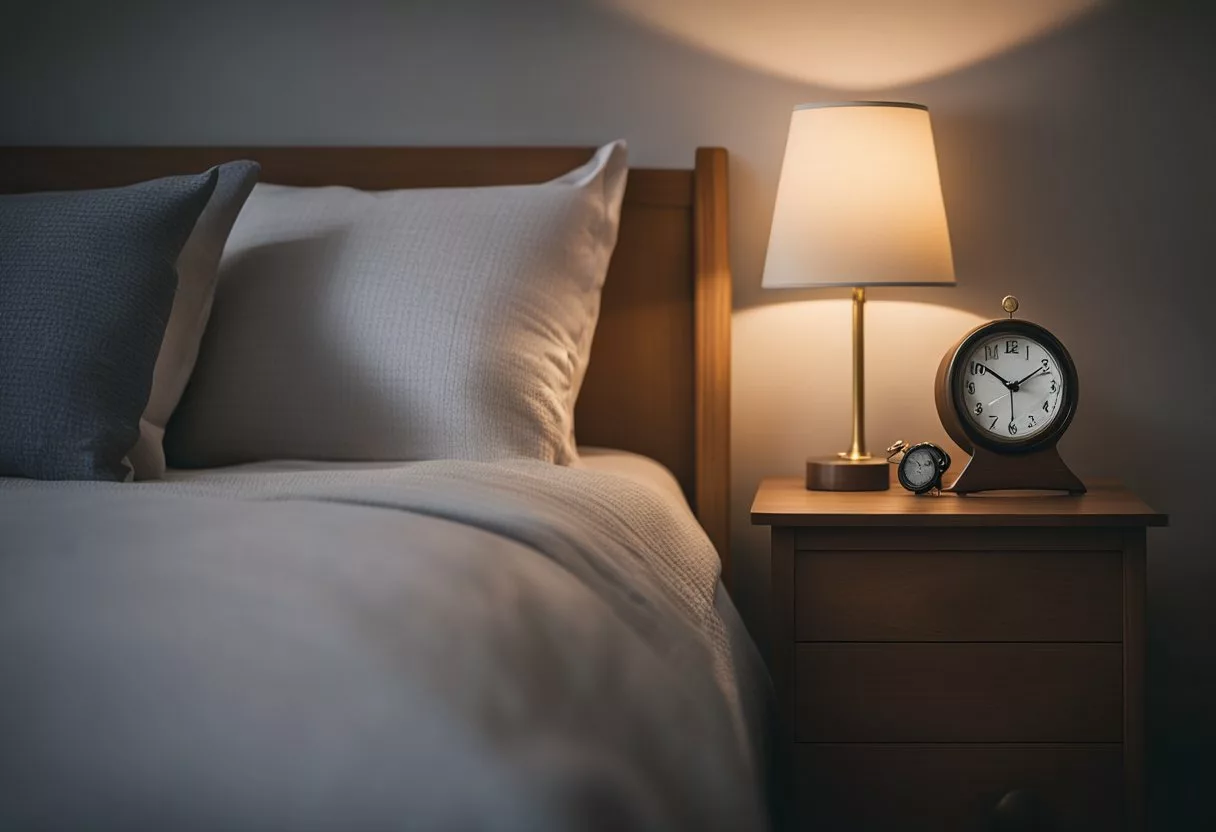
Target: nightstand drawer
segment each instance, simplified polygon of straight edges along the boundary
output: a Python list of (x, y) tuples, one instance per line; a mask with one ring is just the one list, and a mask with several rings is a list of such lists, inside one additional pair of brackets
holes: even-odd
[(1010, 641), (1117, 642), (1122, 639), (1122, 555), (1116, 551), (824, 551), (798, 551), (796, 558), (796, 638), (801, 641)]
[(1121, 742), (1123, 720), (1123, 662), (1121, 645), (1108, 644), (798, 644), (795, 659), (795, 725), (797, 742)]
[(1120, 746), (999, 746), (800, 746), (796, 748), (797, 781), (795, 803), (799, 830), (849, 830), (853, 832), (987, 832), (995, 828), (1023, 828), (1015, 825), (997, 826), (998, 804), (1012, 790), (1036, 806), (1043, 824), (1026, 827), (1101, 832), (1124, 828), (1122, 752)]

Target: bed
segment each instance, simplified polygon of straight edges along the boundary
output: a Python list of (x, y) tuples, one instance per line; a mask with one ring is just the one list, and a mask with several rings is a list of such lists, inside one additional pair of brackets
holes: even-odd
[[(0, 754), (0, 828), (325, 829), (446, 828), (523, 829), (742, 829), (762, 826), (768, 679), (726, 592), (728, 553), (730, 275), (726, 255), (726, 151), (700, 148), (692, 170), (630, 169), (587, 368), (575, 410), (578, 452), (563, 466), (535, 460), (432, 459), (428, 461), (279, 459), (169, 471), (153, 482), (49, 482), (0, 477)], [(261, 164), (261, 181), (291, 188), (434, 189), (541, 183), (588, 161), (593, 148), (11, 148), (0, 151), (0, 194), (113, 187), (248, 158)]]

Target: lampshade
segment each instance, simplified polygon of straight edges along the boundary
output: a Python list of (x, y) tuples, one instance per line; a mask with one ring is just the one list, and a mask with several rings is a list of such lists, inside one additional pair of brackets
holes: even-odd
[(845, 102), (796, 106), (791, 118), (762, 282), (763, 287), (914, 285), (953, 285), (955, 276), (929, 113), (923, 105), (885, 102)]

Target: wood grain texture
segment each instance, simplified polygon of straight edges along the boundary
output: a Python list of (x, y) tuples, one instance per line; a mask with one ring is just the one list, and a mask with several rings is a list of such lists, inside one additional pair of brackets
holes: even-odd
[(692, 236), (687, 209), (636, 204), (623, 214), (618, 239), (601, 300), (601, 308), (587, 374), (576, 405), (576, 434), (579, 444), (630, 450), (661, 461), (674, 473), (691, 502), (695, 497), (696, 469), (693, 414), (695, 357), (689, 283), (692, 270)]
[[(561, 175), (586, 161), (595, 150), (589, 147), (301, 147), (232, 146), (226, 147), (0, 147), (0, 192), (112, 187), (167, 175), (194, 172), (234, 159), (255, 159), (262, 165), (264, 182), (303, 187), (341, 185), (368, 190), (435, 187), (465, 187), (536, 183)], [(647, 203), (687, 208), (691, 206), (691, 176), (689, 171), (632, 169), (625, 199), (627, 204)]]
[(1128, 812), (1128, 829), (1139, 830), (1146, 827), (1145, 792), (1146, 788), (1144, 767), (1146, 750), (1144, 715), (1144, 682), (1146, 651), (1145, 617), (1146, 605), (1146, 537), (1143, 530), (1129, 530), (1125, 534), (1123, 595), (1124, 593), (1124, 711), (1125, 783)]
[(1123, 559), (1119, 551), (921, 551), (879, 550), (798, 552), (796, 563), (796, 638), (801, 641), (865, 641), (1120, 642), (1123, 637)]
[[(1122, 760), (1118, 745), (801, 745), (797, 747), (797, 822), (788, 828), (857, 832), (978, 832), (1022, 828), (1076, 832), (1111, 832), (1123, 828), (1123, 804), (1120, 794)], [(995, 825), (996, 808), (1003, 796), (1016, 788), (1033, 794), (1039, 807), (1043, 825), (1027, 827)]]
[(728, 153), (722, 148), (701, 148), (697, 151), (694, 180), (693, 227), (694, 231), (695, 307), (696, 484), (695, 489), (696, 504), (715, 520), (704, 528), (723, 558), (723, 573), (729, 574), (730, 425), (730, 386), (732, 287), (728, 240), (729, 207), (727, 186), (728, 174)]
[(848, 644), (802, 643), (796, 647), (796, 741), (807, 742), (1121, 742), (1123, 730), (1123, 656), (1119, 644)]
[(793, 632), (795, 611), (795, 530), (775, 527), (772, 531), (770, 574), (771, 589), (770, 622), (771, 668), (777, 707), (777, 736), (781, 739), (773, 744), (775, 781), (774, 819), (777, 829), (783, 829), (792, 816), (795, 795), (794, 766), (791, 741), (795, 731), (797, 702), (795, 684), (796, 646), (789, 634)]
[(1059, 552), (1094, 550), (1121, 551), (1123, 544), (1121, 530), (1097, 527), (1047, 527), (1043, 528), (1012, 526), (915, 527), (914, 531), (893, 526), (846, 526), (832, 528), (820, 526), (797, 527), (796, 548), (800, 551), (868, 551), (872, 550), (990, 552), (1048, 549)]
[(801, 480), (794, 478), (771, 478), (761, 483), (752, 507), (752, 523), (766, 525), (821, 526), (896, 526), (906, 528), (984, 526), (1029, 526), (1042, 527), (1065, 526), (1126, 527), (1166, 525), (1166, 516), (1156, 512), (1129, 490), (1112, 481), (1100, 480), (1089, 483), (1089, 492), (1083, 495), (1050, 495), (1015, 493), (996, 493), (966, 496), (947, 494), (938, 497), (914, 495), (900, 488), (884, 492), (814, 492), (806, 490)]
[(1072, 494), (1085, 493), (1086, 487), (1064, 462), (1055, 446), (1053, 445), (1034, 452), (1019, 454), (998, 454), (981, 447), (974, 448), (971, 458), (949, 487), (956, 494), (981, 492), (1004, 489), (1029, 489), (1066, 491)]
[[(775, 571), (793, 542), (794, 601), (774, 571), (773, 603), (794, 609), (775, 617), (774, 656), (794, 651), (794, 678), (773, 665), (779, 701), (794, 699), (795, 729), (782, 738), (793, 757), (791, 829), (989, 830), (997, 828), (1144, 830), (1144, 604), (1146, 527), (1168, 521), (1115, 483), (1095, 481), (1085, 497), (1047, 497), (1029, 494), (920, 498), (901, 492), (855, 494), (809, 493), (793, 478), (762, 482), (753, 509), (753, 521), (772, 525)], [(1009, 789), (1029, 789), (1045, 810), (1042, 826), (993, 826), (992, 808)]]
[[(727, 257), (727, 156), (722, 149), (701, 149), (691, 170), (631, 168), (624, 201), (620, 234), (603, 297), (601, 317), (592, 349), (592, 358), (576, 413), (578, 440), (583, 444), (631, 450), (655, 458), (674, 472), (724, 562), (724, 577), (728, 577), (729, 385), (730, 272)], [(252, 158), (263, 166), (262, 181), (297, 186), (343, 185), (367, 190), (430, 187), (477, 186), (535, 183), (553, 178), (585, 162), (595, 149), (575, 147), (358, 147), (253, 147), (0, 148), (0, 193), (111, 187), (168, 175), (195, 172), (232, 159)]]

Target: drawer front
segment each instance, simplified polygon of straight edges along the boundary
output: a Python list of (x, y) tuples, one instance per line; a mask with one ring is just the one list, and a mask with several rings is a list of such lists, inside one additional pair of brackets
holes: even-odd
[[(853, 832), (989, 832), (994, 829), (1047, 829), (1110, 832), (1124, 827), (1122, 754), (1120, 746), (835, 746), (801, 745), (795, 747), (797, 830), (849, 830)], [(1038, 822), (1016, 823), (1019, 813), (1030, 813)]]
[(795, 739), (806, 742), (1122, 742), (1122, 646), (1103, 644), (798, 644), (795, 657)]
[(795, 628), (798, 641), (1002, 641), (1119, 642), (1122, 637), (1122, 555), (1111, 551), (828, 551), (799, 551), (795, 565), (796, 599)]

